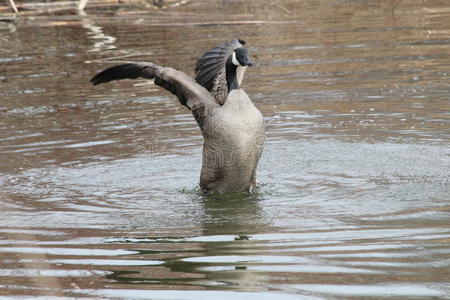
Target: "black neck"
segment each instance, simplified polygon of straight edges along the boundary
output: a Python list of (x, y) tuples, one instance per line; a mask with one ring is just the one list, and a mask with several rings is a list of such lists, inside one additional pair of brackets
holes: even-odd
[(240, 88), (239, 84), (237, 80), (236, 69), (237, 71), (237, 66), (233, 64), (232, 60), (232, 56), (230, 56), (226, 63), (226, 78), (228, 90), (228, 93), (235, 89), (239, 89)]

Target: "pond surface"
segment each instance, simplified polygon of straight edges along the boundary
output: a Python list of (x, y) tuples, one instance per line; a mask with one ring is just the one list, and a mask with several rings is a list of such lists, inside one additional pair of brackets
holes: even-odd
[[(450, 298), (450, 1), (321, 0), (309, 1), (192, 1), (160, 10), (138, 3), (109, 6), (89, 5), (85, 14), (26, 15), (0, 25), (0, 298), (64, 299), (69, 298), (104, 299), (309, 299)], [(112, 64), (101, 62), (107, 59), (151, 61), (193, 73), (196, 58), (211, 47), (237, 37), (245, 39), (256, 66), (248, 70), (243, 87), (264, 115), (267, 127), (267, 142), (258, 172), (259, 190), (252, 196), (201, 197), (197, 187), (200, 172), (202, 137), (191, 115), (170, 95), (146, 80), (122, 81), (94, 87), (87, 82), (95, 73)]]

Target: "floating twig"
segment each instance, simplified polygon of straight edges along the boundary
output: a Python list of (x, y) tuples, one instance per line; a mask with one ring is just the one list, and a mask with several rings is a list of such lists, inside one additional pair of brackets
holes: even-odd
[(8, 0), (8, 3), (15, 13), (18, 13), (18, 10), (13, 0)]

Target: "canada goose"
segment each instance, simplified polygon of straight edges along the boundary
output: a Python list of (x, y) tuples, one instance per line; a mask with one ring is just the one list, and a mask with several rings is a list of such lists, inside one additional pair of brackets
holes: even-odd
[(253, 104), (245, 92), (240, 86), (246, 67), (252, 65), (246, 48), (243, 49), (244, 41), (237, 39), (211, 49), (204, 54), (196, 63), (196, 80), (182, 72), (169, 67), (164, 67), (151, 63), (132, 62), (114, 66), (99, 73), (92, 78), (91, 82), (95, 85), (121, 79), (142, 77), (154, 80), (155, 84), (164, 88), (176, 96), (181, 104), (190, 109), (202, 132), (204, 140), (200, 186), (204, 192), (248, 191), (256, 185), (256, 168), (262, 152), (265, 134), (263, 118), (262, 114)]

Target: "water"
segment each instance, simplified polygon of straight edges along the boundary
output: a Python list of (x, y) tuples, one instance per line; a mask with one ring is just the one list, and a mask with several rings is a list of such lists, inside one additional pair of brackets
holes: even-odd
[[(166, 9), (143, 8), (139, 3), (107, 7), (91, 5), (85, 14), (30, 15), (0, 23), (0, 298), (71, 299), (75, 298), (198, 299), (307, 299), (450, 298), (450, 208), (449, 93), (450, 4), (446, 1), (209, 1), (197, 0)], [(93, 87), (87, 81), (97, 72), (111, 64), (100, 62), (109, 58), (155, 62), (175, 67), (192, 74), (196, 58), (206, 49), (236, 36), (246, 40), (256, 66), (249, 70), (243, 86), (265, 117), (267, 126), (267, 143), (259, 169), (259, 191), (251, 196), (202, 197), (198, 192), (202, 138), (191, 115), (172, 97), (147, 80), (125, 81)]]

